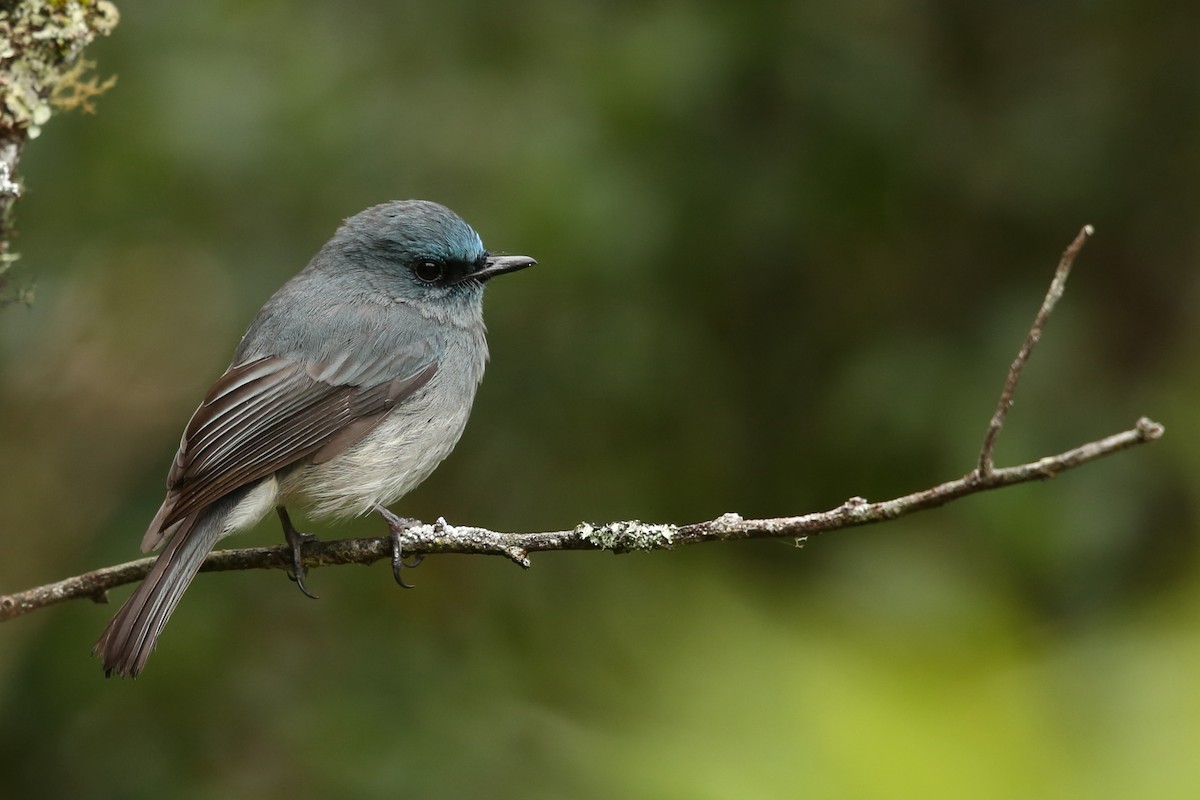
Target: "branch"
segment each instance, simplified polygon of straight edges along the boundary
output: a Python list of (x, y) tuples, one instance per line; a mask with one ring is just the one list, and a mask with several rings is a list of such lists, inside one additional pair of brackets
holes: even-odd
[[(798, 543), (826, 532), (882, 522), (941, 505), (971, 494), (1054, 477), (1062, 472), (1128, 448), (1160, 439), (1165, 427), (1144, 417), (1138, 420), (1133, 428), (1033, 462), (999, 469), (992, 465), (992, 451), (1010, 407), (1018, 380), (1057, 300), (1062, 296), (1072, 263), (1093, 229), (1086, 225), (1063, 255), (1050, 288), (1025, 341), (1009, 371), (997, 409), (990, 422), (976, 467), (964, 477), (896, 498), (875, 503), (856, 496), (834, 509), (791, 517), (748, 520), (732, 512), (712, 520), (686, 525), (643, 523), (639, 521), (614, 522), (601, 525), (583, 523), (570, 530), (538, 533), (499, 532), (477, 527), (448, 525), (444, 519), (410, 528), (400, 537), (404, 553), (501, 555), (528, 569), (531, 552), (574, 550), (605, 550), (615, 553), (669, 549), (706, 542), (772, 538), (795, 538)], [(107, 590), (145, 578), (156, 558), (152, 557), (96, 570), (51, 584), (0, 597), (0, 622), (71, 599), (86, 598), (107, 603)], [(303, 564), (307, 567), (371, 563), (394, 556), (390, 537), (313, 541), (303, 546)], [(293, 568), (290, 546), (274, 547), (231, 549), (211, 552), (200, 571)]]

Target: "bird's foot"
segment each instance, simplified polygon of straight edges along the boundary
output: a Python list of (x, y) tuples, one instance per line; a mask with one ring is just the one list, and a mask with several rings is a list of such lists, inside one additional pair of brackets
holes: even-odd
[(373, 508), (383, 517), (389, 528), (389, 537), (391, 541), (393, 554), (392, 565), (394, 579), (403, 588), (410, 589), (415, 587), (403, 580), (402, 573), (403, 569), (411, 569), (417, 567), (424, 560), (424, 555), (419, 553), (415, 555), (410, 563), (404, 563), (402, 551), (402, 536), (404, 532), (411, 528), (421, 524), (420, 520), (399, 517), (381, 504), (376, 503)]
[(292, 549), (293, 570), (287, 574), (289, 579), (295, 582), (304, 595), (312, 599), (320, 599), (317, 595), (308, 590), (304, 582), (307, 570), (303, 564), (302, 555), (302, 546), (304, 542), (319, 540), (312, 534), (299, 532), (294, 527), (286, 510), (283, 506), (278, 506), (277, 511), (281, 521), (285, 538)]

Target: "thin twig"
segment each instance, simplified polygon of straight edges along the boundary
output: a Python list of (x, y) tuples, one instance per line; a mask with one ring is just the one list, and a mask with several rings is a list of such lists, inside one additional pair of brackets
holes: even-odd
[[(997, 469), (992, 466), (992, 450), (1011, 403), (1019, 376), (1054, 306), (1062, 294), (1072, 262), (1092, 230), (1087, 225), (1063, 254), (1048, 294), (1012, 367), (986, 436), (978, 465), (964, 477), (896, 498), (873, 503), (856, 496), (834, 509), (792, 517), (749, 520), (731, 512), (713, 520), (686, 525), (648, 524), (636, 520), (598, 525), (583, 523), (570, 530), (539, 533), (505, 533), (477, 527), (448, 525), (444, 520), (412, 527), (402, 534), (402, 552), (416, 555), (457, 553), (503, 556), (524, 567), (530, 567), (529, 552), (560, 550), (605, 550), (616, 553), (670, 549), (705, 542), (773, 538), (795, 538), (799, 541), (830, 531), (877, 523), (938, 506), (971, 494), (1053, 477), (1059, 473), (1137, 445), (1162, 438), (1164, 426), (1142, 417), (1132, 429), (1018, 466)], [(96, 570), (51, 584), (0, 597), (0, 622), (67, 600), (86, 598), (107, 603), (107, 590), (143, 579), (156, 559), (152, 557)], [(303, 564), (310, 568), (350, 563), (369, 564), (393, 555), (390, 537), (346, 539), (306, 543), (303, 548)], [(290, 546), (275, 547), (231, 549), (210, 553), (200, 571), (293, 568)]]
[(1000, 398), (985, 435), (978, 463), (979, 476), (988, 476), (993, 470), (993, 452), (996, 441), (1012, 405), (1015, 392), (1021, 373), (1035, 346), (1040, 339), (1046, 323), (1055, 306), (1064, 293), (1067, 279), (1076, 257), (1086, 241), (1094, 232), (1092, 225), (1085, 225), (1063, 253), (1047, 293), (1024, 342), (1009, 370)]

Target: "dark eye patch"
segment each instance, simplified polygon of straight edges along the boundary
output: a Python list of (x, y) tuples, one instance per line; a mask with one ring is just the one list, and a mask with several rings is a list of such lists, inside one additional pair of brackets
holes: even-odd
[(459, 260), (452, 260), (446, 261), (436, 258), (426, 257), (414, 261), (411, 265), (411, 270), (416, 278), (425, 283), (443, 285), (449, 285), (459, 283), (477, 269), (476, 265)]

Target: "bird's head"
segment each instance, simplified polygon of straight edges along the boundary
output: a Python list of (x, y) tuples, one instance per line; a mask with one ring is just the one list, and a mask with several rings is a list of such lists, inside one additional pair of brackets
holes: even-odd
[(462, 218), (446, 207), (430, 201), (408, 200), (377, 205), (347, 219), (329, 244), (369, 275), (375, 288), (383, 289), (396, 299), (432, 308), (478, 306), (485, 283), (493, 277), (537, 264), (534, 259), (524, 256), (498, 256), (486, 251), (478, 234)]

